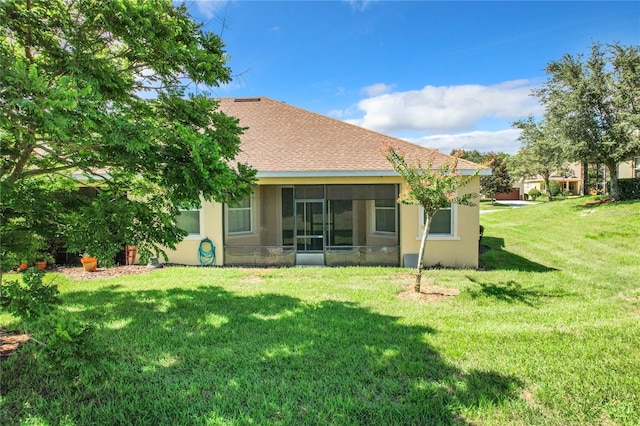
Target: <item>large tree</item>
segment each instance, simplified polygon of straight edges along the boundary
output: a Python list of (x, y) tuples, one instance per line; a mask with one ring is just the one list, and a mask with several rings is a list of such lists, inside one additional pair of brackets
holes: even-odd
[(566, 143), (544, 120), (538, 122), (530, 115), (527, 119), (516, 121), (512, 125), (522, 131), (517, 139), (521, 142), (521, 146), (517, 153), (510, 160), (510, 167), (514, 176), (522, 178), (542, 177), (548, 194), (549, 201), (553, 201), (553, 195), (550, 189), (550, 176), (555, 173), (561, 173), (567, 168), (567, 160)]
[(468, 160), (477, 164), (483, 164), (487, 163), (488, 159), (488, 153), (482, 153), (476, 149), (472, 150), (458, 149), (453, 149), (450, 154), (451, 155), (463, 159)]
[(545, 69), (549, 77), (541, 89), (534, 91), (534, 95), (540, 99), (546, 108), (545, 119), (562, 134), (572, 152), (572, 160), (603, 164), (607, 166), (611, 180), (610, 195), (613, 199), (618, 199), (618, 186), (617, 167), (619, 163), (630, 159), (640, 153), (640, 46), (622, 46), (618, 44), (604, 47), (600, 44), (594, 42), (588, 59), (580, 55), (575, 56), (567, 54), (557, 61), (550, 62)]
[(491, 152), (481, 153), (477, 150), (471, 150), (453, 149), (451, 155), (483, 165), (492, 169), (491, 176), (480, 176), (480, 193), (491, 199), (492, 204), (494, 204), (496, 194), (510, 192), (513, 184), (513, 178), (508, 167), (510, 157), (509, 154)]
[[(87, 250), (107, 264), (124, 242), (137, 245), (143, 256), (162, 254), (159, 246), (172, 247), (185, 236), (175, 220), (181, 206), (197, 207), (203, 199), (234, 203), (250, 194), (256, 171), (236, 160), (242, 131), (236, 119), (216, 110), (217, 102), (206, 94), (208, 89), (232, 81), (222, 40), (193, 22), (184, 6), (175, 7), (170, 0), (129, 1), (59, 0), (8, 0), (0, 4), (0, 164), (2, 245), (2, 267), (6, 269), (30, 239), (40, 241), (36, 246), (59, 240), (76, 250)], [(87, 197), (77, 191), (79, 185), (98, 187), (97, 196)]]
[(511, 191), (513, 183), (513, 179), (508, 169), (507, 162), (509, 156), (506, 154), (498, 154), (491, 152), (486, 155), (486, 160), (484, 164), (492, 170), (491, 176), (481, 176), (480, 181), (480, 192), (485, 196), (491, 199), (492, 204), (494, 204), (496, 195), (502, 193), (506, 193)]
[(424, 209), (425, 221), (418, 257), (415, 283), (414, 288), (415, 292), (420, 292), (424, 256), (427, 239), (431, 226), (433, 218), (440, 209), (449, 207), (454, 204), (473, 206), (472, 200), (478, 196), (474, 193), (459, 194), (458, 190), (465, 186), (480, 172), (478, 168), (473, 174), (466, 176), (461, 176), (457, 170), (458, 158), (454, 156), (443, 162), (438, 166), (434, 166), (434, 156), (426, 157), (423, 162), (418, 159), (407, 161), (403, 153), (389, 143), (384, 149), (383, 153), (394, 169), (404, 180), (404, 187), (398, 199), (398, 203), (419, 205)]

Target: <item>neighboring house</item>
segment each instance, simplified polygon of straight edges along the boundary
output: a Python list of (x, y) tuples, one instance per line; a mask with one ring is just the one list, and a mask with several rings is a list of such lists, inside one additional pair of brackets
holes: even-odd
[[(170, 263), (197, 264), (201, 239), (209, 237), (216, 246), (216, 265), (387, 265), (394, 266), (415, 264), (419, 249), (423, 213), (417, 205), (398, 205), (396, 201), (404, 183), (382, 154), (383, 142), (392, 142), (409, 159), (421, 159), (423, 164), (435, 151), (435, 165), (449, 158), (445, 154), (298, 108), (285, 103), (262, 97), (242, 99), (220, 99), (220, 110), (226, 114), (239, 118), (239, 125), (248, 129), (241, 137), (241, 152), (236, 160), (248, 163), (258, 171), (258, 182), (251, 197), (236, 206), (205, 202), (200, 210), (182, 211), (178, 223), (191, 234), (168, 254)], [(455, 205), (439, 212), (433, 223), (427, 247), (425, 264), (475, 268), (478, 264), (479, 208)], [(471, 174), (480, 166), (461, 159), (458, 164), (460, 175)], [(462, 191), (478, 193), (479, 177), (475, 177)]]
[[(581, 163), (577, 162), (568, 165), (568, 170), (564, 173), (551, 173), (550, 180), (557, 181), (561, 189), (564, 189), (565, 193), (574, 195), (578, 195), (582, 194), (583, 178), (583, 172)], [(544, 180), (541, 175), (536, 177), (527, 179), (518, 183), (522, 194), (528, 194), (532, 189), (536, 188), (543, 193), (547, 193), (544, 187)]]
[(519, 200), (522, 198), (521, 191), (521, 187), (517, 181), (512, 188), (510, 192), (500, 193), (496, 194), (495, 196), (495, 200)]
[(621, 163), (618, 167), (618, 178), (640, 178), (640, 156), (638, 156), (629, 161)]
[[(583, 195), (584, 172), (582, 163), (578, 162), (568, 164), (567, 174), (555, 173), (549, 178), (558, 182), (561, 188), (564, 188), (565, 192), (569, 192), (573, 195)], [(640, 177), (640, 157), (635, 157), (631, 160), (618, 164), (618, 178), (631, 178)], [(606, 166), (602, 165), (598, 166), (590, 163), (589, 167), (591, 171), (596, 170), (595, 187), (590, 190), (595, 193), (602, 193), (609, 178)], [(543, 181), (542, 176), (537, 177), (520, 181), (517, 186), (521, 188), (521, 193), (528, 193), (531, 189), (536, 188), (544, 193), (542, 189)]]

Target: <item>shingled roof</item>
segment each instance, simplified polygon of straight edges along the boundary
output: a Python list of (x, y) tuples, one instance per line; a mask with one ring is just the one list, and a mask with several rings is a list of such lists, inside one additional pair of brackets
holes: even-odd
[[(354, 176), (395, 175), (391, 165), (381, 153), (385, 142), (390, 142), (409, 159), (418, 159), (424, 164), (430, 155), (434, 155), (434, 167), (451, 157), (436, 150), (430, 149), (299, 108), (265, 97), (259, 98), (219, 98), (221, 112), (238, 118), (240, 126), (248, 128), (241, 137), (241, 152), (237, 160), (247, 163), (258, 170), (259, 176)], [(457, 166), (463, 174), (481, 167), (474, 163), (460, 159)]]

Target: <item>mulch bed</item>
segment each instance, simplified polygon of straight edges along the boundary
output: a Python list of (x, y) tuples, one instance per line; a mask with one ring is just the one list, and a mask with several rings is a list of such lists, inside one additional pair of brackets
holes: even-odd
[(29, 338), (27, 334), (16, 332), (5, 332), (0, 329), (0, 361), (4, 360), (16, 351), (18, 350), (20, 346), (29, 340)]
[(83, 267), (58, 267), (48, 270), (48, 272), (58, 272), (73, 279), (82, 280), (96, 279), (116, 277), (143, 274), (153, 271), (156, 268), (150, 268), (143, 265), (131, 265), (127, 266), (119, 266), (108, 268), (99, 267), (94, 272), (86, 272)]
[(413, 300), (423, 302), (436, 302), (450, 297), (454, 297), (460, 295), (460, 290), (454, 288), (450, 288), (427, 284), (421, 284), (421, 292), (415, 292), (413, 282), (403, 291), (398, 294), (398, 297), (403, 300)]
[(615, 203), (615, 200), (609, 198), (605, 198), (603, 199), (593, 200), (583, 203), (582, 206), (591, 206), (609, 203)]

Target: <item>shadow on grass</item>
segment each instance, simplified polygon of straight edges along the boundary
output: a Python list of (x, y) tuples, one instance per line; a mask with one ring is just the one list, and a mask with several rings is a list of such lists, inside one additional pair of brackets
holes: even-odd
[(483, 283), (470, 276), (465, 277), (480, 287), (478, 288), (469, 288), (464, 291), (473, 299), (489, 298), (508, 303), (518, 303), (527, 305), (533, 307), (538, 305), (542, 297), (560, 297), (564, 295), (563, 293), (544, 291), (541, 287), (525, 288), (519, 284), (512, 280), (502, 283)]
[(30, 418), (49, 424), (251, 424), (469, 424), (461, 414), (488, 405), (499, 405), (517, 397), (523, 384), (515, 377), (504, 376), (493, 371), (463, 371), (449, 364), (426, 342), (425, 335), (436, 333), (431, 327), (402, 325), (398, 317), (382, 315), (355, 304), (339, 301), (308, 303), (285, 295), (271, 294), (241, 296), (213, 286), (189, 290), (127, 292), (114, 287), (93, 292), (65, 293), (65, 303), (74, 309), (69, 314), (97, 325), (96, 338), (106, 350), (100, 355), (108, 365), (96, 374), (81, 373), (70, 378), (55, 370), (45, 370), (25, 351), (3, 365), (3, 403), (0, 407), (0, 417), (13, 425)]
[(482, 245), (486, 247), (480, 256), (480, 263), (485, 269), (492, 270), (514, 270), (528, 272), (548, 272), (557, 270), (529, 260), (523, 257), (505, 250), (504, 238), (500, 238), (483, 236), (482, 241)]

